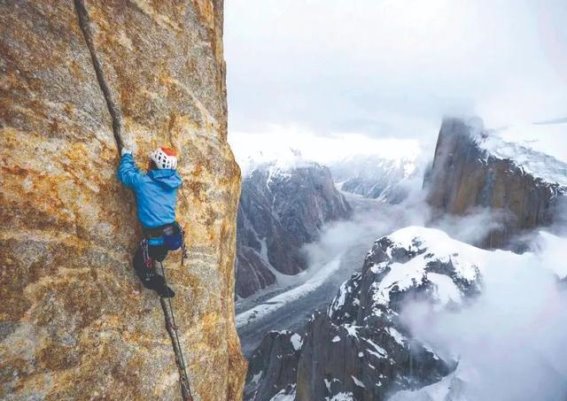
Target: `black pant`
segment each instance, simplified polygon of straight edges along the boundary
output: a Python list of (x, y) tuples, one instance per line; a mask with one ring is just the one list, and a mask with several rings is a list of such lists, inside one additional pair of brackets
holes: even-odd
[(161, 262), (166, 258), (168, 251), (164, 246), (148, 246), (148, 252), (149, 256), (152, 260), (151, 266), (149, 269), (145, 264), (142, 246), (141, 244), (137, 250), (134, 257), (133, 263), (135, 271), (145, 287), (154, 290), (164, 285), (164, 279), (161, 275), (157, 274), (153, 260)]

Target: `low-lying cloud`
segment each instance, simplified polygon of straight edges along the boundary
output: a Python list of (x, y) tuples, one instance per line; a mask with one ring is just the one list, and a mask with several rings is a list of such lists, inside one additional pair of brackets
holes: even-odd
[[(416, 338), (429, 344), (447, 358), (455, 358), (460, 362), (456, 374), (465, 384), (458, 400), (525, 401), (539, 400), (548, 401), (564, 401), (567, 396), (567, 348), (565, 344), (567, 337), (567, 292), (559, 283), (557, 275), (564, 263), (567, 240), (542, 233), (540, 240), (540, 252), (513, 256), (503, 251), (495, 251), (491, 257), (492, 263), (483, 270), (483, 292), (471, 305), (459, 311), (436, 311), (427, 304), (409, 304), (401, 315)], [(408, 395), (407, 400), (417, 399)]]

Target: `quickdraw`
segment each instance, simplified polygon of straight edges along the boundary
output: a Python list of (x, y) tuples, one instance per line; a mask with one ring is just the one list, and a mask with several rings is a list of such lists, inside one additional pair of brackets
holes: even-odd
[(141, 246), (143, 254), (143, 258), (145, 266), (147, 269), (152, 270), (154, 269), (154, 262), (152, 258), (150, 257), (149, 252), (149, 247), (147, 239), (143, 239), (141, 242)]
[(181, 251), (182, 251), (181, 264), (182, 267), (184, 267), (184, 261), (187, 257), (188, 259), (188, 253), (185, 241), (185, 230), (180, 226), (179, 225), (181, 233), (183, 239)]

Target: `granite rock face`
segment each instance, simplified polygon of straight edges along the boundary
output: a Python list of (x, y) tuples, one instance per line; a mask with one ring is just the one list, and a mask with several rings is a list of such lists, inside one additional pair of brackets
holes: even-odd
[(0, 243), (2, 266), (0, 281), (0, 399), (6, 400), (141, 400), (181, 400), (177, 369), (157, 295), (141, 287), (131, 268), (131, 258), (141, 234), (136, 218), (134, 197), (115, 180), (118, 158), (113, 129), (122, 133), (126, 144), (132, 148), (142, 168), (149, 150), (159, 145), (175, 146), (180, 154), (179, 170), (184, 182), (178, 202), (178, 219), (185, 229), (189, 258), (182, 267), (179, 252), (171, 254), (165, 262), (169, 280), (178, 295), (172, 300), (195, 400), (240, 400), (246, 370), (235, 328), (233, 307), (236, 216), (241, 174), (226, 140), (227, 124), (225, 73), (222, 43), (223, 3), (217, 0), (163, 2), (136, 0), (124, 2), (86, 2), (83, 7), (90, 21), (87, 26), (104, 82), (95, 74), (94, 63), (75, 7), (83, 2), (60, 1), (40, 2), (5, 1), (0, 4), (0, 140), (1, 146)]
[(347, 218), (351, 212), (351, 207), (336, 189), (329, 168), (311, 162), (302, 162), (301, 164), (283, 167), (273, 163), (256, 167), (243, 181), (238, 215), (237, 276), (237, 294), (244, 298), (275, 282), (276, 278), (271, 268), (284, 274), (292, 275), (300, 272), (307, 268), (307, 260), (301, 252), (302, 245), (318, 240), (320, 230), (326, 222)]
[(438, 138), (433, 165), (426, 181), (428, 189), (428, 203), (437, 211), (439, 216), (446, 213), (454, 215), (467, 215), (482, 207), (500, 212), (500, 226), (492, 231), (477, 245), (487, 248), (500, 248), (508, 246), (512, 238), (517, 237), (537, 227), (549, 226), (558, 220), (567, 200), (567, 164), (548, 156), (517, 145), (505, 142), (498, 138), (496, 133), (483, 129), (481, 121), (473, 119), (469, 120), (449, 118), (444, 120)]

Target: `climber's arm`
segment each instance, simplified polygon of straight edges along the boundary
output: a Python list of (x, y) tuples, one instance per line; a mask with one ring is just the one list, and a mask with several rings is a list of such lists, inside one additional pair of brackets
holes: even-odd
[(127, 187), (132, 189), (136, 189), (141, 183), (143, 179), (143, 175), (137, 167), (133, 157), (131, 151), (124, 148), (121, 153), (122, 155), (118, 169), (117, 174), (119, 181)]

